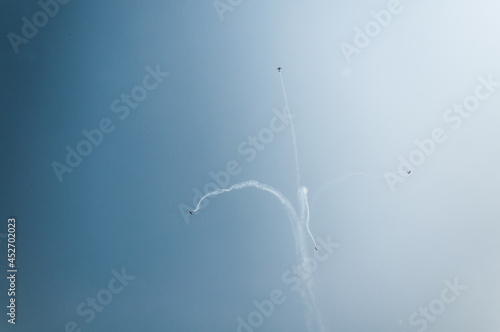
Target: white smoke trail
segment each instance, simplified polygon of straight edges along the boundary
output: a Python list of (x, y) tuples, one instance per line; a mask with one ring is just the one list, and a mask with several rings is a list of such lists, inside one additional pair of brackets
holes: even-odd
[[(282, 204), (286, 207), (287, 211), (292, 219), (296, 223), (297, 229), (300, 229), (300, 221), (305, 224), (308, 232), (316, 248), (317, 245), (315, 240), (309, 229), (309, 207), (307, 199), (307, 188), (302, 186), (299, 190), (299, 197), (301, 205), (301, 219), (299, 219), (293, 206), (287, 198), (280, 192), (276, 189), (270, 186), (254, 180), (250, 180), (233, 185), (226, 189), (218, 189), (203, 196), (199, 201), (196, 207), (192, 212), (196, 212), (199, 210), (202, 203), (205, 199), (235, 190), (239, 190), (252, 187), (269, 192), (278, 198)], [(304, 255), (307, 251), (302, 231), (296, 233), (296, 238), (298, 253), (301, 258), (308, 257)]]
[[(306, 216), (306, 202), (303, 198), (303, 193), (302, 195), (303, 190), (307, 191), (307, 188), (305, 187), (301, 187), (303, 188), (299, 188), (298, 193), (298, 197), (300, 205), (300, 220), (305, 220)], [(308, 208), (307, 209), (308, 211)]]
[[(217, 196), (221, 194), (252, 187), (269, 192), (279, 199), (281, 203), (286, 209), (292, 224), (293, 234), (296, 242), (297, 254), (301, 267), (307, 263), (307, 247), (305, 243), (304, 233), (302, 227), (309, 224), (309, 208), (307, 200), (307, 188), (302, 186), (299, 190), (299, 195), (301, 207), (301, 214), (304, 218), (299, 219), (293, 206), (287, 198), (280, 192), (276, 189), (270, 186), (254, 180), (251, 180), (233, 185), (226, 189), (219, 189), (207, 194), (200, 199), (193, 213), (199, 210), (202, 202), (206, 199)], [(316, 320), (320, 326), (322, 332), (324, 329), (316, 305), (314, 295), (312, 291), (312, 277), (310, 276), (305, 288), (301, 288), (301, 295), (305, 301), (308, 310), (307, 315), (307, 321), (308, 331), (314, 331), (314, 323), (312, 319), (314, 312), (316, 315)], [(315, 239), (309, 231), (309, 233), (316, 247)]]
[(292, 134), (293, 145), (296, 171), (297, 185), (298, 189), (300, 186), (300, 170), (299, 165), (298, 152), (296, 140), (295, 130), (292, 116), (291, 115), (286, 92), (281, 71), (279, 73), (282, 87), (285, 101), (285, 110), (286, 114), (290, 121), (290, 125)]
[(202, 202), (206, 199), (215, 196), (228, 192), (242, 189), (252, 187), (269, 192), (278, 198), (283, 205), (287, 208), (287, 210), (293, 218), (294, 220), (298, 220), (296, 212), (289, 200), (285, 197), (279, 191), (272, 187), (254, 180), (249, 180), (251, 181), (247, 181), (233, 185), (226, 189), (218, 189), (214, 191), (207, 194), (200, 199), (193, 213), (199, 210)]
[[(294, 125), (288, 104), (288, 101), (282, 76), (280, 71), (280, 76), (285, 102), (285, 111), (290, 123), (292, 134), (297, 184), (297, 193), (299, 202), (301, 209), (299, 218), (292, 204), (279, 191), (272, 187), (254, 180), (244, 182), (233, 185), (226, 189), (218, 189), (205, 195), (201, 198), (193, 211), (193, 213), (199, 210), (202, 202), (206, 199), (225, 193), (246, 188), (252, 187), (269, 192), (278, 198), (285, 207), (292, 222), (292, 229), (296, 244), (296, 254), (301, 266), (305, 264), (309, 258), (307, 254), (308, 250), (305, 241), (304, 225), (316, 248), (317, 246), (316, 242), (309, 228), (309, 205), (307, 197), (307, 188), (300, 185), (300, 174), (298, 152)], [(317, 324), (319, 325), (320, 331), (325, 331), (319, 311), (317, 309), (314, 294), (312, 291), (312, 276), (310, 276), (306, 284), (306, 288), (301, 289), (301, 294), (307, 306), (307, 323), (308, 331), (315, 331), (313, 317), (314, 316)]]
[[(314, 282), (314, 280), (311, 275), (306, 282), (306, 287), (301, 289), (301, 295), (307, 306), (308, 312), (306, 312), (307, 323), (308, 331), (317, 331), (322, 332), (326, 331), (322, 321), (322, 318), (316, 304), (316, 299), (312, 290)], [(299, 197), (301, 204), (301, 219), (302, 223), (301, 228), (305, 224), (307, 230), (314, 243), (315, 249), (317, 246), (315, 240), (310, 231), (309, 226), (310, 213), (309, 212), (308, 195), (307, 197), (308, 189), (305, 187), (300, 187), (298, 191)], [(306, 264), (308, 258), (306, 254), (307, 252), (307, 248), (303, 236), (299, 236), (300, 242), (297, 246), (300, 250), (298, 256), (301, 261), (301, 264)], [(303, 230), (299, 228), (298, 232), (300, 235), (304, 234)], [(317, 328), (314, 327), (313, 316), (317, 324)]]
[[(303, 226), (305, 224), (306, 229), (314, 244), (315, 248), (318, 247), (309, 227), (309, 205), (307, 197), (307, 188), (300, 185), (300, 172), (298, 152), (295, 130), (292, 116), (291, 115), (284, 83), (281, 71), (279, 72), (285, 101), (285, 107), (288, 118), (289, 118), (292, 135), (296, 173), (298, 199), (301, 207), (300, 220), (302, 224), (297, 223), (296, 238), (297, 257), (302, 264), (304, 264), (308, 258), (307, 253), (307, 248), (305, 244)], [(321, 331), (325, 331), (319, 311), (317, 310), (315, 297), (312, 291), (312, 285), (313, 283), (312, 276), (310, 276), (305, 289), (301, 289), (301, 294), (304, 301), (307, 305), (308, 309), (306, 313), (308, 331), (315, 331), (313, 324), (313, 315), (315, 319)]]
[(308, 200), (308, 195), (307, 197), (308, 189), (304, 186), (299, 189), (299, 195), (301, 196), (301, 200), (303, 209), (303, 211), (301, 215), (302, 216), (302, 220), (305, 222), (306, 228), (314, 244), (314, 245), (316, 249), (317, 246), (316, 242), (311, 232), (309, 227), (310, 215)]
[[(309, 209), (307, 197), (307, 188), (300, 185), (300, 172), (298, 152), (295, 130), (292, 116), (291, 116), (285, 87), (281, 71), (279, 73), (284, 97), (285, 101), (285, 106), (288, 118), (289, 117), (292, 134), (294, 153), (295, 164), (296, 170), (297, 183), (298, 193), (298, 198), (301, 205), (301, 219), (302, 221), (306, 220), (306, 227), (309, 234), (311, 238), (314, 243), (315, 247), (317, 246), (314, 237), (311, 232), (309, 226)], [(304, 213), (307, 209), (307, 218), (305, 219)]]

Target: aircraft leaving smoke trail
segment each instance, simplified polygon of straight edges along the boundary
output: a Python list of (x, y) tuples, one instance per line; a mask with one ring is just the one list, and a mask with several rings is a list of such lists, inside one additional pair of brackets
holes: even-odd
[[(301, 218), (299, 219), (293, 206), (279, 191), (272, 187), (258, 182), (259, 181), (252, 180), (233, 185), (226, 189), (218, 189), (205, 195), (201, 198), (193, 211), (190, 211), (191, 214), (199, 210), (202, 203), (205, 199), (236, 190), (252, 187), (269, 192), (276, 196), (285, 207), (292, 221), (295, 222), (296, 227), (292, 227), (297, 247), (297, 255), (303, 265), (307, 260), (307, 248), (304, 241), (304, 234), (301, 225), (301, 221), (306, 227), (307, 231), (313, 242), (317, 251), (317, 245), (309, 227), (309, 207), (307, 197), (307, 187), (300, 187), (300, 174), (298, 154), (295, 131), (293, 123), (293, 119), (290, 113), (287, 96), (280, 69), (278, 68), (284, 96), (285, 100), (285, 110), (286, 114), (290, 120), (292, 134), (294, 153), (297, 183), (297, 193), (299, 202), (301, 205)], [(316, 320), (321, 331), (325, 331), (320, 314), (316, 307), (315, 298), (311, 288), (312, 284), (312, 278), (310, 278), (306, 284), (306, 289), (302, 289), (301, 292), (303, 298), (307, 304), (309, 309), (307, 326), (309, 331), (314, 331), (312, 320), (312, 313), (316, 313)]]
[[(244, 182), (233, 185), (226, 189), (219, 189), (209, 193), (202, 197), (198, 203), (193, 213), (199, 210), (202, 203), (205, 199), (235, 190), (239, 190), (252, 187), (269, 192), (278, 198), (285, 207), (292, 222), (293, 235), (295, 239), (297, 248), (297, 254), (300, 261), (300, 265), (306, 264), (308, 259), (307, 252), (307, 247), (304, 240), (304, 234), (301, 228), (301, 223), (293, 206), (290, 202), (281, 192), (270, 186), (254, 180)], [(321, 322), (321, 318), (317, 309), (313, 292), (312, 291), (312, 277), (306, 283), (306, 288), (300, 290), (301, 296), (305, 299), (308, 309), (308, 331), (315, 331), (313, 324), (311, 314), (316, 312), (316, 319), (320, 326), (321, 332), (325, 330)], [(302, 186), (299, 190), (299, 197), (301, 205), (301, 212), (302, 220), (306, 225), (308, 230), (309, 220), (309, 209), (307, 199), (307, 188)], [(309, 230), (309, 234), (316, 248), (316, 241)], [(310, 303), (308, 297), (312, 299)]]
[[(293, 206), (287, 198), (280, 192), (276, 189), (268, 185), (259, 182), (254, 180), (251, 180), (244, 182), (233, 185), (226, 189), (218, 189), (203, 196), (199, 201), (196, 207), (192, 212), (196, 212), (200, 209), (202, 202), (206, 199), (225, 193), (230, 192), (234, 190), (240, 190), (245, 188), (254, 187), (258, 189), (270, 192), (278, 198), (295, 220), (299, 220), (296, 212)], [(307, 193), (308, 191), (306, 187), (301, 187), (299, 190), (299, 197), (302, 207), (301, 219), (305, 222), (308, 232), (316, 248), (317, 246), (316, 242), (312, 234), (309, 230), (309, 208), (307, 198)]]
[[(285, 101), (285, 108), (287, 115), (290, 120), (290, 124), (292, 133), (297, 182), (298, 199), (300, 204), (304, 204), (302, 207), (301, 219), (300, 220), (305, 223), (307, 231), (313, 242), (316, 250), (317, 249), (317, 245), (313, 235), (309, 227), (309, 208), (307, 198), (307, 187), (300, 187), (300, 173), (298, 157), (298, 150), (297, 148), (295, 131), (292, 117), (288, 105), (288, 101), (284, 84), (281, 72), (279, 67), (279, 71), (281, 83)], [(218, 189), (205, 195), (201, 198), (193, 211), (190, 211), (191, 214), (199, 210), (202, 202), (206, 199), (223, 193), (250, 187), (255, 187), (262, 190), (268, 191), (276, 195), (281, 200), (283, 204), (287, 205), (287, 208), (294, 213), (297, 220), (299, 220), (293, 207), (290, 203), (280, 192), (273, 188), (253, 180), (237, 184), (236, 184), (226, 189)], [(307, 211), (307, 218), (304, 218), (304, 212)]]

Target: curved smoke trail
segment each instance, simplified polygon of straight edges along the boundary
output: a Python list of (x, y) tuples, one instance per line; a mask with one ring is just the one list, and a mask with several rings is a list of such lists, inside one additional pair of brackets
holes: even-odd
[(219, 195), (223, 193), (230, 192), (234, 190), (240, 190), (246, 188), (252, 187), (269, 192), (278, 198), (282, 204), (286, 207), (291, 216), (296, 220), (298, 219), (296, 212), (289, 200), (285, 197), (279, 191), (272, 187), (254, 180), (249, 180), (251, 181), (247, 181), (233, 185), (226, 189), (218, 189), (214, 191), (207, 194), (200, 199), (193, 213), (199, 210), (202, 202), (206, 199), (215, 196)]
[[(299, 188), (299, 197), (301, 205), (301, 218), (299, 219), (293, 206), (287, 198), (280, 192), (276, 189), (270, 186), (254, 180), (251, 180), (233, 185), (225, 189), (218, 189), (203, 196), (199, 201), (196, 207), (192, 212), (196, 212), (200, 209), (202, 202), (206, 199), (235, 190), (239, 190), (252, 187), (269, 192), (278, 198), (297, 225), (298, 227), (301, 220), (306, 226), (308, 232), (313, 242), (315, 247), (318, 247), (315, 240), (309, 229), (309, 209), (307, 197), (307, 188), (303, 187)], [(296, 235), (301, 239), (298, 244), (301, 248), (301, 252), (306, 252), (306, 248), (303, 237), (299, 231)]]
[[(293, 206), (287, 198), (282, 195), (279, 191), (272, 187), (254, 180), (244, 182), (233, 185), (225, 189), (218, 189), (205, 195), (201, 198), (193, 211), (193, 213), (199, 210), (202, 202), (206, 199), (225, 193), (246, 188), (252, 187), (269, 192), (278, 198), (287, 210), (289, 216), (291, 220), (296, 226), (292, 228), (296, 244), (296, 253), (301, 265), (306, 264), (309, 258), (307, 255), (308, 250), (305, 241), (303, 227), (304, 225), (316, 248), (317, 246), (316, 242), (310, 230), (309, 225), (310, 214), (309, 213), (309, 205), (307, 195), (307, 188), (300, 185), (300, 174), (298, 152), (294, 125), (288, 104), (286, 92), (281, 72), (280, 76), (285, 102), (285, 112), (290, 121), (293, 143), (297, 185), (297, 194), (301, 209), (299, 218)], [(307, 326), (309, 331), (314, 331), (313, 317), (314, 315), (317, 323), (321, 331), (325, 331), (319, 311), (317, 309), (314, 293), (312, 291), (312, 277), (310, 277), (306, 283), (306, 287), (301, 290), (301, 295), (308, 307), (307, 318)]]
[(310, 214), (308, 201), (308, 197), (307, 192), (308, 194), (308, 189), (304, 186), (299, 189), (299, 194), (301, 198), (302, 206), (302, 208), (301, 219), (304, 220), (306, 226), (306, 230), (307, 230), (314, 244), (314, 245), (316, 249), (317, 245), (313, 235), (312, 234), (309, 227), (310, 218)]

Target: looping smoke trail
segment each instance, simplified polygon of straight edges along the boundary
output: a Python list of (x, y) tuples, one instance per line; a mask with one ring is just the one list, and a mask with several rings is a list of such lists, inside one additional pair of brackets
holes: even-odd
[(301, 195), (301, 200), (303, 208), (302, 216), (302, 220), (306, 221), (305, 222), (306, 228), (311, 238), (314, 243), (314, 246), (317, 247), (316, 241), (315, 240), (311, 232), (309, 227), (310, 217), (309, 206), (308, 201), (308, 197), (307, 192), (308, 194), (308, 189), (304, 186), (299, 189), (299, 195)]

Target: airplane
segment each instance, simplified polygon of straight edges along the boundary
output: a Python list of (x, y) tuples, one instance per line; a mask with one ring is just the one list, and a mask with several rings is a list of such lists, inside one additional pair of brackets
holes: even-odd
[(193, 215), (193, 211), (189, 211), (190, 214)]
[(411, 172), (411, 170), (407, 171), (407, 174), (410, 174)]
[(316, 246), (315, 245), (315, 249), (318, 250)]
[(280, 67), (279, 67), (276, 69), (280, 72), (282, 68)]

